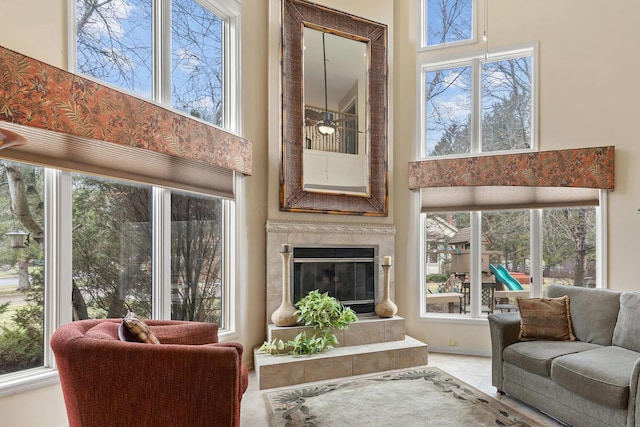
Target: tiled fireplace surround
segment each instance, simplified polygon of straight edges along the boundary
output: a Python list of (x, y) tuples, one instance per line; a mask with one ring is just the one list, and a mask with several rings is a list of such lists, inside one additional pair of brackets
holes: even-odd
[[(344, 332), (338, 331), (339, 347), (310, 357), (270, 356), (261, 354), (254, 350), (254, 361), (260, 389), (276, 387), (321, 380), (422, 365), (427, 364), (427, 345), (404, 334), (404, 318), (397, 316), (383, 320), (373, 313), (363, 315)], [(384, 256), (390, 256), (394, 259), (394, 248), (395, 226), (380, 224), (310, 222), (270, 220), (266, 224), (267, 238), (267, 299), (266, 304), (267, 338), (292, 339), (303, 327), (277, 327), (271, 323), (271, 315), (280, 305), (282, 298), (282, 258), (280, 254), (283, 244), (311, 246), (360, 246), (377, 247), (376, 268), (379, 268), (376, 290), (376, 304), (383, 298), (383, 276), (380, 264)], [(390, 273), (390, 298), (394, 300), (393, 267)]]
[[(383, 280), (382, 270), (379, 266), (383, 256), (390, 256), (394, 259), (394, 245), (395, 227), (391, 225), (359, 224), (307, 222), (296, 222), (269, 220), (266, 227), (267, 231), (267, 305), (266, 309), (267, 321), (270, 322), (271, 314), (279, 307), (282, 297), (282, 259), (280, 253), (283, 244), (314, 246), (378, 246), (378, 259), (377, 264), (379, 281)], [(376, 303), (382, 299), (383, 287), (381, 282), (376, 285)], [(390, 273), (390, 297), (394, 301), (394, 292), (393, 267)]]

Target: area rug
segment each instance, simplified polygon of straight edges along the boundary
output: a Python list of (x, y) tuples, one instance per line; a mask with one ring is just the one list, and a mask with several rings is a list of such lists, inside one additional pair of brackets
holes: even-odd
[(369, 427), (462, 426), (537, 426), (536, 422), (436, 367), (421, 367), (364, 377), (342, 379), (271, 392), (264, 394), (270, 427), (334, 427), (347, 426), (352, 427), (365, 426)]

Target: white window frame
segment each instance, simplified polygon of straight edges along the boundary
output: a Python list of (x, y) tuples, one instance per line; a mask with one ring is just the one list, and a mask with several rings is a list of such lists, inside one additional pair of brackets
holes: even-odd
[[(421, 159), (430, 159), (487, 155), (530, 152), (538, 151), (538, 43), (531, 43), (511, 47), (493, 52), (487, 59), (486, 52), (476, 52), (464, 55), (451, 56), (447, 59), (436, 62), (429, 61), (428, 55), (418, 55), (417, 85), (419, 89), (418, 106), (419, 111), (417, 137), (419, 144), (418, 152)], [(531, 59), (531, 147), (527, 149), (503, 151), (482, 152), (481, 118), (482, 112), (481, 85), (481, 67), (485, 63), (524, 57), (529, 55)], [(471, 98), (471, 144), (469, 153), (441, 156), (427, 155), (426, 150), (425, 132), (426, 124), (424, 119), (426, 110), (425, 93), (425, 73), (444, 69), (471, 66), (471, 79), (472, 83)]]
[(478, 0), (472, 0), (471, 33), (471, 37), (470, 39), (444, 43), (430, 46), (427, 43), (427, 14), (428, 10), (427, 3), (430, 0), (418, 0), (419, 4), (418, 23), (418, 38), (419, 42), (418, 52), (423, 52), (449, 48), (477, 43), (478, 39), (477, 35), (478, 9)]

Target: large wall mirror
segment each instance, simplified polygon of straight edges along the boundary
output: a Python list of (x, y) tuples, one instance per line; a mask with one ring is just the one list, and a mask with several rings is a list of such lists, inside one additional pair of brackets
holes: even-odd
[(388, 211), (387, 167), (387, 27), (381, 24), (302, 0), (283, 0), (282, 17), (282, 128), (280, 178), (280, 209), (287, 211), (386, 216)]

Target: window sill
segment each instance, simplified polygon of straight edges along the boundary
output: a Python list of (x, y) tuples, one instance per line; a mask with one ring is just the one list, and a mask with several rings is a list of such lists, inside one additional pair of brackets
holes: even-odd
[(443, 314), (428, 313), (420, 315), (420, 319), (431, 322), (442, 323), (474, 324), (478, 325), (481, 324), (487, 324), (487, 318), (486, 313), (479, 317), (471, 317), (467, 315), (453, 314), (445, 313)]
[(4, 397), (10, 395), (24, 392), (59, 383), (59, 378), (57, 370), (52, 368), (33, 368), (35, 369), (26, 370), (21, 372), (3, 375), (0, 381), (0, 397)]

